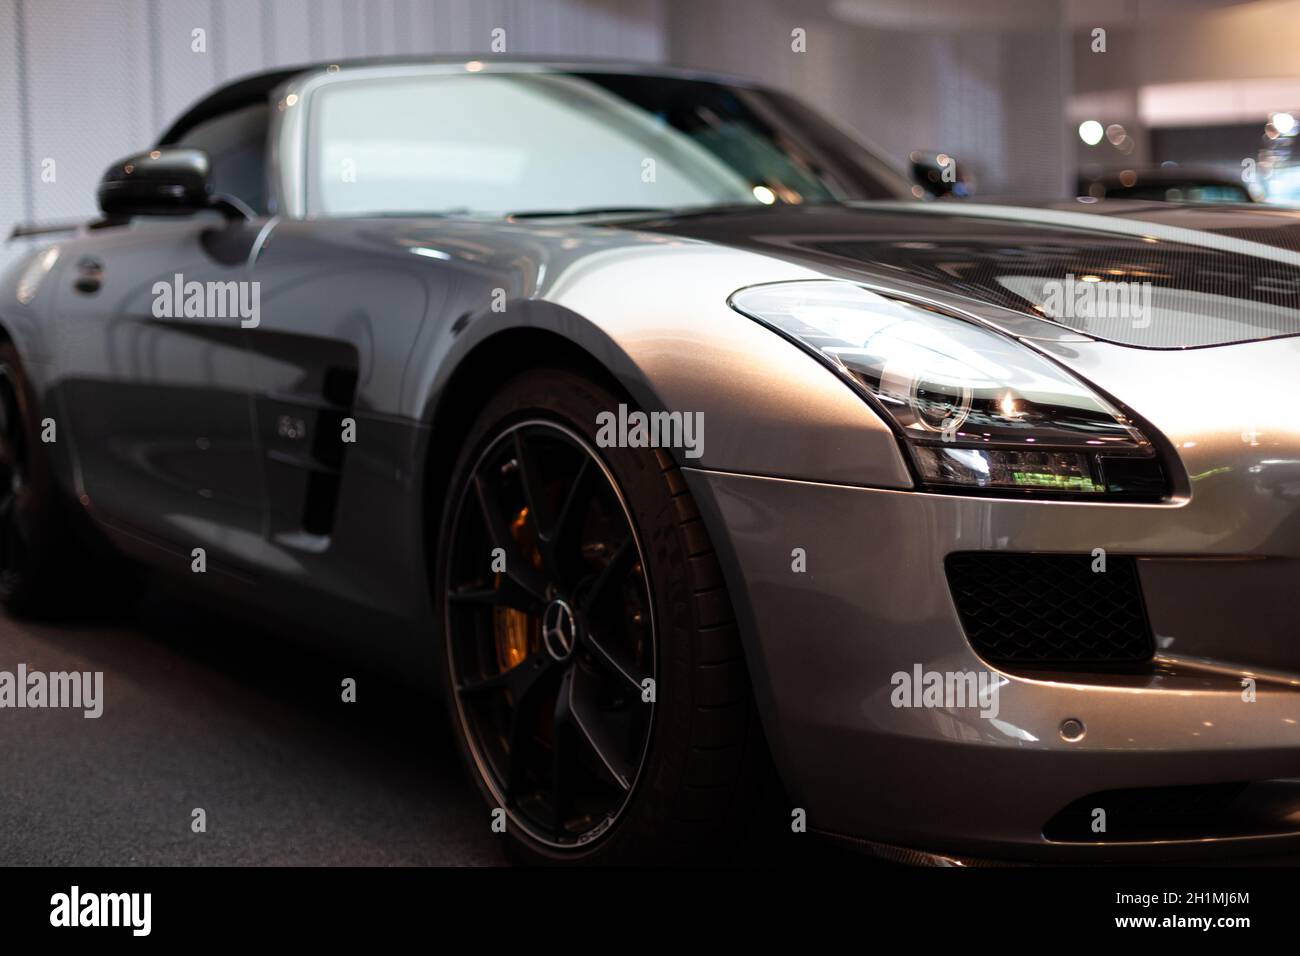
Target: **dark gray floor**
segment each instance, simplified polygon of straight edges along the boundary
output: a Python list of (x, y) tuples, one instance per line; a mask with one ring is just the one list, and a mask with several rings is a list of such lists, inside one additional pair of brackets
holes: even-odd
[[(356, 704), (341, 703), (340, 682), (350, 670), (218, 617), (206, 609), (155, 594), (127, 619), (114, 624), (41, 625), (0, 617), (0, 670), (14, 671), (20, 662), (41, 671), (104, 671), (104, 716), (85, 720), (80, 711), (0, 709), (0, 865), (310, 865), (499, 864), (504, 862), (485, 810), (458, 762), (442, 711), (435, 700), (362, 674)], [(207, 812), (207, 833), (191, 833), (191, 812), (198, 806)]]

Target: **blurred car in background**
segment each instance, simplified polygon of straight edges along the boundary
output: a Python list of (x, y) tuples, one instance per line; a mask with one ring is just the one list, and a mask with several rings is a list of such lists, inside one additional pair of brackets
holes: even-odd
[(1080, 175), (1078, 183), (1078, 195), (1098, 200), (1121, 199), (1172, 202), (1222, 203), (1248, 203), (1256, 201), (1256, 196), (1240, 178), (1214, 169), (1176, 166), (1163, 166), (1146, 169), (1113, 171), (1094, 177)]

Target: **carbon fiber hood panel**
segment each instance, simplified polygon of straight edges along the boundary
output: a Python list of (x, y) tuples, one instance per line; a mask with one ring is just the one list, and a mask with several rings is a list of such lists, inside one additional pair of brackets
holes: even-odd
[(1164, 203), (1110, 202), (1092, 208), (1077, 203), (1035, 207), (937, 203), (884, 202), (720, 211), (638, 221), (635, 228), (742, 248), (798, 262), (833, 276), (905, 283), (909, 287), (1010, 309), (1095, 338), (1127, 346), (1158, 349), (1206, 347), (1300, 334), (1300, 211), (1239, 206), (1181, 206)]

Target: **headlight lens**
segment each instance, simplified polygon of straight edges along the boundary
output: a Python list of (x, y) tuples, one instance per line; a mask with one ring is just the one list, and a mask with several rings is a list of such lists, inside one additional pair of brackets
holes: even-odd
[(935, 487), (1138, 497), (1160, 497), (1167, 493), (1167, 480), (1152, 444), (1125, 415), (1079, 380), (1027, 346), (982, 325), (882, 296), (848, 282), (808, 281), (749, 287), (732, 296), (732, 307), (783, 334), (826, 362), (885, 411), (903, 437), (922, 483)]

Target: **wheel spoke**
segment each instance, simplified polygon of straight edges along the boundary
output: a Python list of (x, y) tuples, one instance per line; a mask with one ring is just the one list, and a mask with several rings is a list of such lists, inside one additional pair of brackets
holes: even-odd
[(541, 509), (545, 503), (544, 489), (538, 483), (541, 477), (539, 464), (533, 457), (523, 438), (522, 430), (516, 430), (513, 434), (513, 443), (516, 461), (519, 469), (520, 481), (529, 513), (529, 520), (540, 537), (542, 526), (549, 526), (549, 521), (544, 520)]
[(531, 615), (538, 615), (544, 607), (544, 601), (518, 583), (512, 576), (507, 574), (500, 577), (496, 588), (477, 587), (472, 585), (452, 590), (447, 596), (452, 604), (509, 607)]
[(571, 715), (570, 702), (574, 671), (570, 668), (565, 670), (558, 687), (552, 721), (551, 788), (551, 806), (554, 826), (557, 831), (562, 830), (570, 795), (569, 789), (570, 779), (568, 763), (570, 758)]
[(500, 673), (483, 678), (466, 680), (458, 685), (457, 692), (463, 696), (474, 696), (496, 691), (505, 690), (510, 692), (516, 708), (520, 707), (548, 668), (551, 658), (544, 652), (535, 652), (516, 665)]
[(627, 668), (606, 648), (601, 640), (588, 629), (582, 635), (580, 639), (581, 645), (591, 651), (595, 659), (606, 669), (632, 686), (639, 695), (642, 689), (642, 679), (636, 676)]
[(580, 680), (575, 676), (568, 681), (567, 713), (570, 724), (587, 747), (597, 758), (611, 780), (623, 791), (629, 790), (634, 769), (622, 758), (620, 749), (611, 737), (609, 730), (596, 707), (589, 704), (584, 695), (578, 695), (577, 690)]
[(583, 457), (553, 524), (548, 530), (548, 537), (557, 542), (568, 541), (577, 529), (576, 519), (580, 516), (580, 503), (589, 478), (595, 469), (590, 459)]
[(585, 594), (584, 603), (591, 609), (600, 608), (616, 591), (616, 587), (623, 582), (636, 560), (637, 552), (634, 539), (630, 536), (617, 548), (590, 588)]
[(541, 472), (539, 464), (532, 454), (523, 437), (523, 429), (518, 429), (513, 434), (515, 455), (519, 469), (520, 481), (524, 494), (528, 518), (542, 562), (543, 570), (553, 579), (560, 577), (554, 541), (548, 532), (551, 527), (550, 516), (543, 513), (543, 509), (546, 505), (546, 496), (540, 484)]
[(461, 604), (496, 606), (510, 606), (504, 601), (501, 589), (485, 588), (478, 588), (471, 586), (465, 586), (451, 591), (448, 596), (451, 602)]
[(566, 493), (565, 498), (547, 534), (547, 540), (554, 554), (558, 572), (563, 584), (567, 587), (574, 585), (583, 572), (578, 539), (590, 499), (587, 494), (598, 471), (590, 458), (584, 457)]
[(506, 520), (504, 508), (489, 483), (477, 474), (473, 480), (481, 514), (488, 530), (489, 536), (494, 548), (500, 548), (507, 556), (505, 573), (539, 602), (545, 600), (545, 584), (541, 575), (536, 571), (517, 545)]
[(531, 657), (506, 673), (519, 671), (525, 667), (531, 668), (531, 675), (524, 671), (514, 680), (519, 690), (512, 689), (513, 704), (507, 736), (509, 756), (507, 779), (507, 799), (513, 804), (517, 804), (520, 793), (525, 785), (525, 773), (528, 767), (526, 754), (532, 744), (536, 730), (539, 693), (542, 688), (555, 682), (544, 678), (555, 673), (555, 669), (543, 663), (540, 667), (531, 663)]

